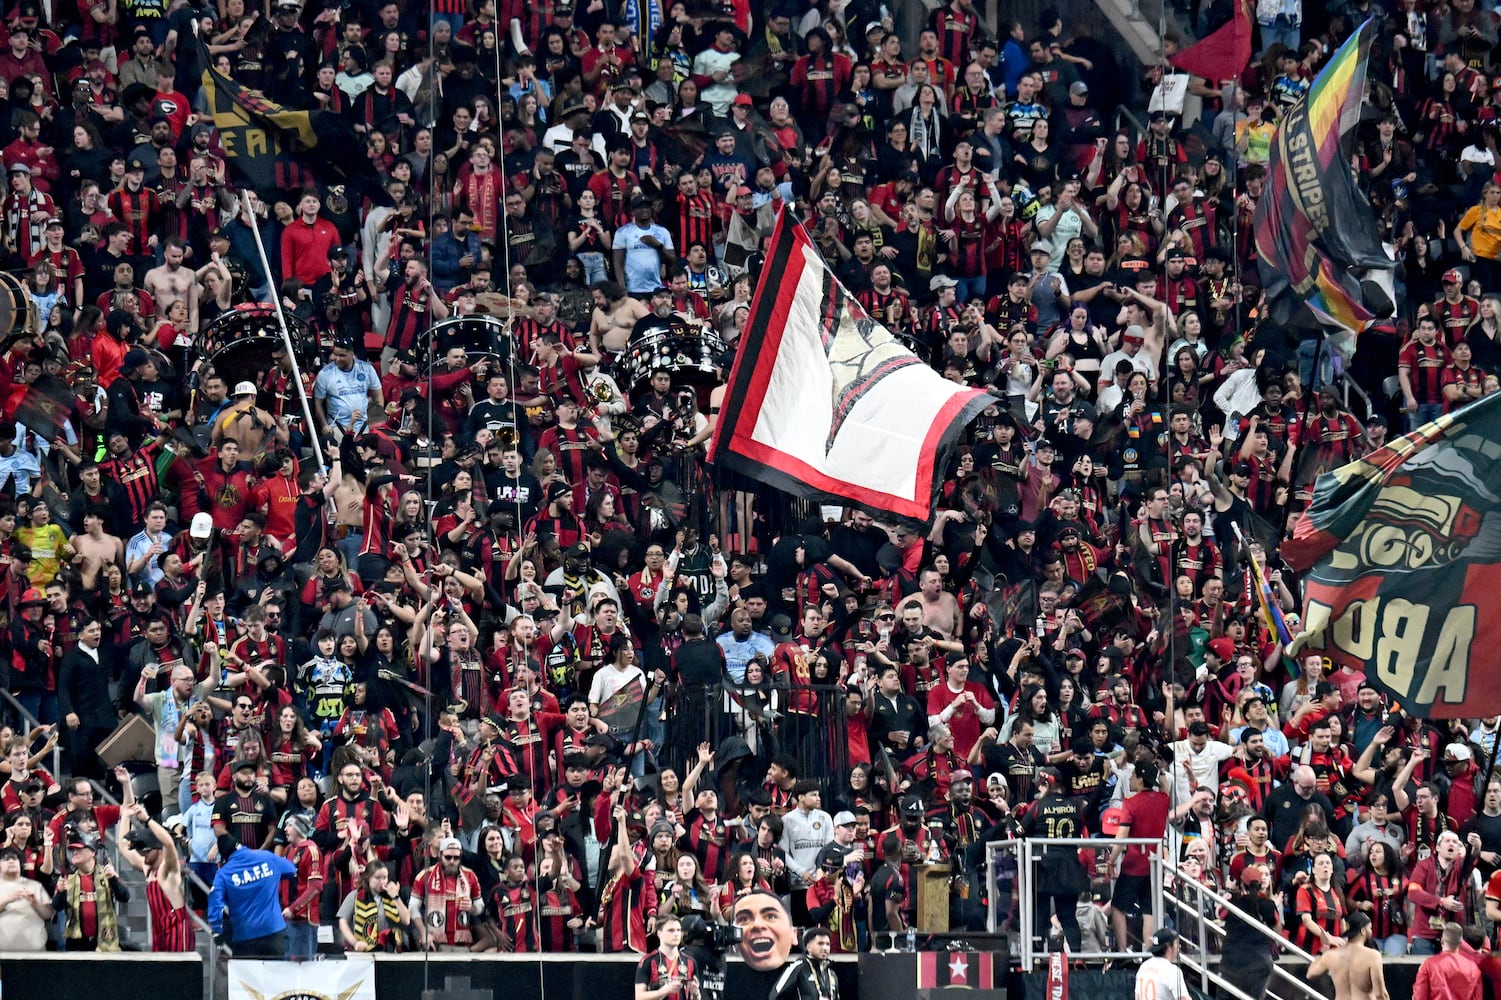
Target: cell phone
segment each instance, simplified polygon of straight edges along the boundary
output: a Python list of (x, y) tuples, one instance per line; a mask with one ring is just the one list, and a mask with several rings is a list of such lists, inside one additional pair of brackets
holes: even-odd
[(1046, 630), (1046, 625), (1045, 618), (1039, 614), (1035, 621), (1034, 629), (1036, 637), (1040, 638), (1044, 637)]
[(845, 875), (848, 880), (853, 881), (861, 872), (861, 865), (857, 862), (851, 862), (845, 865)]

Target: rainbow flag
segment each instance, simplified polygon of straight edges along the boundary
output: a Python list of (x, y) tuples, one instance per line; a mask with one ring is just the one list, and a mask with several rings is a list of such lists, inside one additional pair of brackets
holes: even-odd
[(1375, 34), (1374, 22), (1368, 20), (1338, 49), (1302, 99), (1285, 114), (1272, 141), (1266, 188), (1255, 209), (1254, 232), (1261, 276), (1273, 308), (1273, 319), (1286, 324), (1304, 304), (1323, 325), (1357, 334), (1371, 322), (1390, 315), (1390, 301), (1379, 291), (1364, 288), (1357, 270), (1392, 269), (1395, 264), (1384, 247), (1369, 203), (1357, 186), (1351, 167), (1354, 131), (1359, 122), (1370, 46)]
[(1261, 566), (1249, 547), (1238, 525), (1232, 524), (1248, 561), (1254, 587), (1264, 623), (1283, 646), (1290, 646), (1294, 640), (1286, 624), (1271, 587)]

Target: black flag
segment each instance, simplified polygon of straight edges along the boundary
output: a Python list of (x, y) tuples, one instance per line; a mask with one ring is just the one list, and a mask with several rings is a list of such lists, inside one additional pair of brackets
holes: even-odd
[(333, 112), (296, 110), (271, 101), (255, 90), (247, 89), (213, 69), (197, 38), (186, 39), (180, 50), (194, 50), (208, 109), (230, 168), (238, 183), (262, 191), (274, 189), (293, 191), (309, 186), (343, 184), (351, 204), (357, 206), (361, 197), (379, 204), (390, 204), (379, 175), (367, 154), (364, 142), (345, 119)]

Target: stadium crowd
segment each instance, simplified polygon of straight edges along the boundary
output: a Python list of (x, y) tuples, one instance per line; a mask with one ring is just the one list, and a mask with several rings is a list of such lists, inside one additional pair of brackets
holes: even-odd
[[(1276, 549), (1317, 475), (1385, 442), (1393, 421), (1425, 419), (1495, 390), (1501, 369), (1501, 223), (1496, 13), (1474, 0), (1256, 4), (1258, 58), (1223, 79), (1165, 88), (1163, 67), (1128, 70), (1058, 13), (999, 25), (952, 0), (908, 34), (873, 0), (776, 3), (381, 2), (221, 4), (18, 0), (0, 31), (0, 243), (15, 280), (0, 377), (13, 419), (0, 426), (0, 548), (8, 689), (41, 728), (3, 730), (0, 949), (118, 949), (126, 888), (110, 858), (146, 871), (154, 949), (190, 950), (201, 882), (277, 874), (231, 847), (274, 850), (296, 869), (281, 885), (286, 954), (309, 956), (324, 924), (343, 950), (633, 951), (644, 955), (637, 1000), (694, 993), (681, 937), (735, 923), (756, 949), (806, 927), (812, 952), (866, 949), (913, 925), (920, 865), (951, 864), (954, 926), (981, 929), (992, 897), (1013, 929), (1017, 872), (986, 868), (986, 840), (1090, 835), (1098, 850), (1049, 849), (1040, 860), (1036, 916), (1077, 951), (1152, 939), (1148, 854), (1110, 839), (1164, 836), (1184, 868), (1313, 952), (1342, 944), (1346, 915), (1363, 912), (1385, 953), (1432, 953), (1447, 920), (1486, 938), (1501, 909), (1501, 779), (1490, 777), (1500, 719), (1432, 722), (1395, 711), (1361, 673), (1288, 652), (1256, 605), (1253, 556), (1294, 633), (1301, 586)], [(932, 524), (886, 522), (859, 508), (819, 508), (714, 468), (704, 456), (777, 212), (791, 212), (862, 305), (947, 378), (993, 391), (997, 401), (967, 432)], [(1316, 331), (1275, 325), (1261, 293), (1251, 223), (1276, 122), (1356, 22), (1381, 24), (1354, 169), (1396, 254), (1397, 322), (1362, 333), (1354, 359), (1335, 356)], [(276, 188), (237, 184), (222, 128), (244, 129), (171, 60), (195, 33), (222, 74), (289, 107), (344, 115), (366, 146), (391, 205), (373, 204), (282, 161)], [(153, 759), (106, 767), (99, 745), (132, 713), (150, 724)], [(294, 320), (298, 350), (225, 348), (264, 327), (273, 296)], [(1259, 975), (1270, 956), (1233, 926), (1224, 957)], [(93, 780), (120, 791), (122, 806), (95, 805)], [(1185, 95), (1147, 116), (1158, 87)], [(42, 766), (60, 741), (64, 775)]]

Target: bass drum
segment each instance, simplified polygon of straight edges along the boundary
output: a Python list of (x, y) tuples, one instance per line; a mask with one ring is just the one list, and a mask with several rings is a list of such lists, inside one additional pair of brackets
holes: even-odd
[(470, 357), (489, 355), (504, 360), (509, 354), (509, 343), (504, 322), (496, 317), (484, 315), (470, 315), (445, 319), (433, 324), (430, 333), (434, 347), (433, 360), (439, 359), (454, 347), (462, 347)]
[(634, 390), (642, 389), (655, 371), (666, 370), (672, 373), (674, 383), (710, 389), (716, 383), (715, 362), (726, 347), (718, 332), (710, 325), (694, 326), (676, 316), (635, 330), (623, 356), (623, 367)]
[[(275, 367), (273, 355), (283, 344), (280, 327), (273, 307), (269, 304), (252, 303), (237, 306), (221, 314), (199, 331), (196, 346), (199, 355), (209, 362), (232, 383), (241, 379), (250, 379)], [(286, 320), (296, 359), (305, 372), (316, 360), (316, 345), (306, 325), (294, 316), (288, 315)]]
[(25, 283), (24, 279), (11, 272), (0, 272), (0, 336), (27, 331), (36, 332), (37, 315)]

